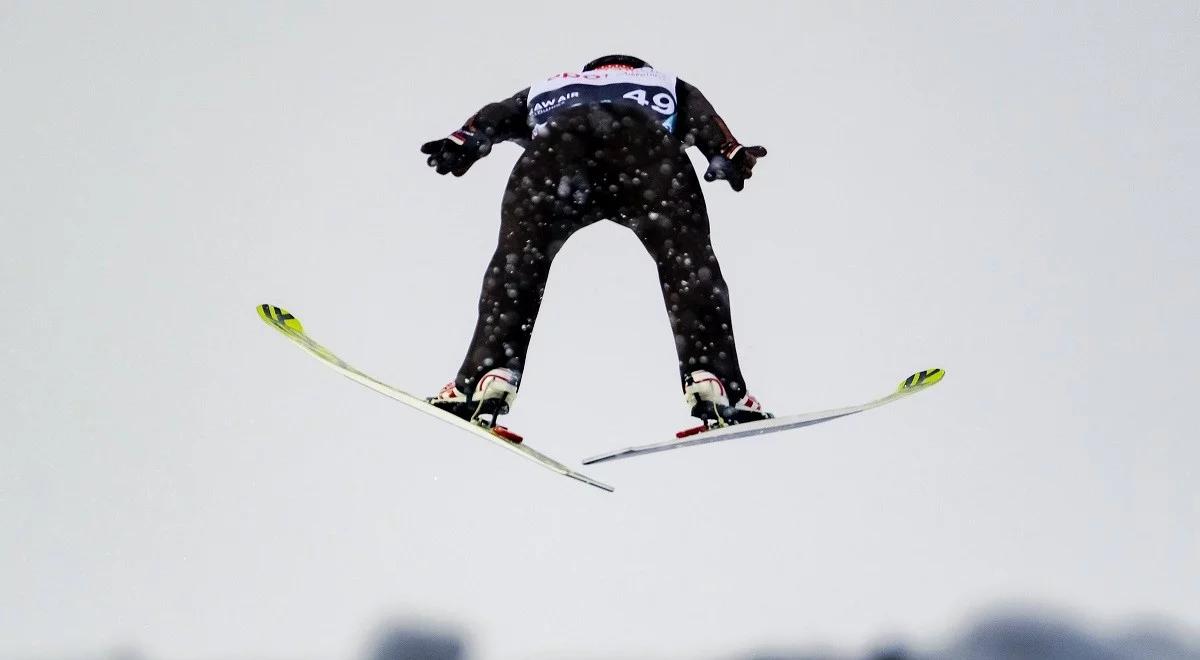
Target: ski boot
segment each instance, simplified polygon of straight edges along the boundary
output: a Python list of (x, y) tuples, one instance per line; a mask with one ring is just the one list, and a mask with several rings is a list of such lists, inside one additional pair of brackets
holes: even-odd
[(682, 438), (711, 429), (730, 425), (764, 420), (774, 418), (772, 414), (763, 411), (761, 403), (749, 393), (730, 406), (727, 390), (721, 380), (710, 372), (702, 370), (690, 372), (684, 379), (684, 393), (685, 403), (691, 407), (691, 415), (698, 418), (704, 422), (700, 426), (678, 432), (677, 437)]
[(479, 378), (470, 398), (459, 389), (454, 381), (447, 383), (437, 395), (426, 399), (429, 403), (474, 424), (490, 429), (497, 435), (515, 443), (521, 443), (521, 437), (497, 424), (498, 416), (509, 412), (511, 405), (515, 400), (520, 380), (520, 373), (514, 370), (496, 367)]

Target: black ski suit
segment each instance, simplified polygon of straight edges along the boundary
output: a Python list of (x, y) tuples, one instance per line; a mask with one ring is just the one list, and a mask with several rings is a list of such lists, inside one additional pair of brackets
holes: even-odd
[[(529, 88), (480, 110), (454, 135), (456, 143), (475, 136), (486, 140), (479, 154), (465, 162), (438, 168), (461, 175), (475, 159), (487, 154), (491, 143), (510, 140), (525, 147), (509, 178), (502, 203), (498, 245), (484, 275), (476, 330), (455, 382), (462, 392), (470, 393), (480, 375), (497, 366), (523, 371), (525, 357), (554, 257), (574, 232), (602, 219), (616, 222), (632, 230), (655, 261), (677, 351), (681, 378), (695, 370), (709, 370), (724, 382), (732, 404), (747, 392), (736, 354), (728, 291), (710, 241), (709, 220), (696, 172), (684, 152), (693, 143), (711, 161), (727, 155), (732, 159), (742, 149), (705, 97), (694, 87), (677, 80), (677, 114), (669, 124), (654, 120), (637, 100), (583, 104), (557, 110), (551, 119), (536, 126), (529, 107)], [(741, 189), (741, 178), (730, 177), (735, 189)], [(748, 178), (753, 157), (741, 173)]]

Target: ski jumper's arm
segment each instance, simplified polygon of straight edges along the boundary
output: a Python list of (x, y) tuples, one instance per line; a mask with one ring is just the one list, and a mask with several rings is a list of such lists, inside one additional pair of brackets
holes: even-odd
[(486, 105), (468, 119), (461, 128), (461, 132), (483, 136), (493, 143), (519, 139), (528, 135), (529, 129), (527, 122), (528, 111), (527, 102), (529, 90), (527, 87), (506, 99)]
[(507, 99), (486, 105), (468, 119), (461, 128), (445, 138), (428, 142), (421, 147), (421, 151), (428, 155), (427, 164), (441, 174), (451, 173), (461, 177), (476, 161), (490, 153), (492, 144), (509, 140), (521, 142), (528, 138), (529, 130), (526, 122), (528, 89), (523, 89)]
[(717, 155), (725, 155), (739, 144), (727, 125), (700, 90), (682, 80), (677, 80), (677, 94), (679, 102), (679, 125), (681, 129), (681, 135), (687, 143), (696, 145), (707, 160), (711, 160)]
[(685, 143), (697, 146), (710, 164), (704, 176), (707, 181), (719, 179), (728, 180), (733, 189), (740, 191), (744, 186), (744, 180), (753, 176), (751, 171), (758, 159), (766, 155), (766, 149), (760, 146), (744, 146), (734, 136), (723, 119), (719, 116), (710, 102), (698, 89), (682, 80), (677, 80), (677, 94), (679, 101), (679, 126)]

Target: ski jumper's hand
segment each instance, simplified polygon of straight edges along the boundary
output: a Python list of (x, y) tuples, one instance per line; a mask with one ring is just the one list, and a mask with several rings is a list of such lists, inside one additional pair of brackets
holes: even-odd
[(426, 142), (421, 148), (421, 152), (428, 155), (427, 164), (436, 169), (437, 173), (442, 175), (450, 173), (457, 177), (462, 177), (476, 161), (490, 153), (492, 143), (486, 137), (463, 131), (457, 131), (446, 138)]
[(742, 191), (746, 180), (752, 177), (752, 170), (758, 159), (767, 156), (767, 150), (761, 146), (745, 146), (736, 144), (711, 157), (709, 166), (704, 175), (705, 181), (726, 180), (734, 191)]
[(428, 156), (426, 163), (440, 174), (452, 173), (455, 177), (464, 175), (474, 163), (490, 153), (493, 144), (509, 140), (520, 142), (523, 136), (528, 137), (529, 129), (526, 121), (528, 88), (504, 100), (488, 104), (467, 120), (461, 129), (442, 139), (428, 142), (421, 146), (421, 151)]
[(711, 104), (698, 89), (682, 80), (677, 80), (680, 113), (679, 122), (685, 144), (697, 146), (710, 164), (704, 175), (705, 181), (726, 180), (735, 191), (742, 191), (745, 180), (752, 176), (752, 170), (758, 159), (767, 155), (766, 149), (760, 146), (744, 146), (734, 136), (724, 121), (717, 113)]

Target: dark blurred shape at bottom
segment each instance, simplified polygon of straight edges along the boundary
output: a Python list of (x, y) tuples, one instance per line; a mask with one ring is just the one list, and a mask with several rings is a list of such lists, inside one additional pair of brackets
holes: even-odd
[(865, 656), (811, 652), (755, 654), (740, 657), (736, 660), (1200, 660), (1200, 642), (1187, 639), (1163, 626), (1131, 629), (1127, 627), (1107, 635), (1090, 632), (1067, 617), (1030, 608), (1003, 611), (980, 617), (953, 641), (940, 650), (925, 646), (926, 651), (919, 652), (911, 651), (902, 646), (888, 646)]
[(1088, 631), (1065, 616), (1041, 612), (1006, 612), (981, 619), (946, 650), (928, 657), (935, 660), (1200, 660), (1200, 648), (1194, 640), (1187, 640), (1161, 626), (1137, 629), (1124, 628), (1107, 634), (1098, 634)]
[[(865, 655), (846, 653), (810, 646), (807, 650), (759, 651), (720, 658), (700, 655), (695, 660), (1200, 660), (1200, 640), (1164, 623), (1145, 623), (1110, 627), (1102, 632), (1094, 626), (1086, 626), (1068, 616), (1035, 608), (1021, 607), (999, 610), (977, 617), (941, 647), (915, 640), (913, 644), (889, 644)], [(364, 653), (366, 660), (487, 660), (469, 656), (464, 636), (454, 630), (420, 624), (390, 623), (379, 628)], [(107, 660), (152, 660), (132, 649), (121, 649), (102, 656)], [(529, 656), (544, 660), (574, 660), (577, 655), (556, 655), (551, 652), (536, 652)], [(589, 660), (606, 660), (598, 655), (584, 653)], [(623, 655), (622, 658), (647, 659), (646, 655)], [(586, 649), (587, 639), (580, 643)]]
[(451, 633), (433, 631), (424, 627), (391, 626), (383, 629), (370, 656), (370, 660), (465, 660), (464, 643), (458, 636)]

